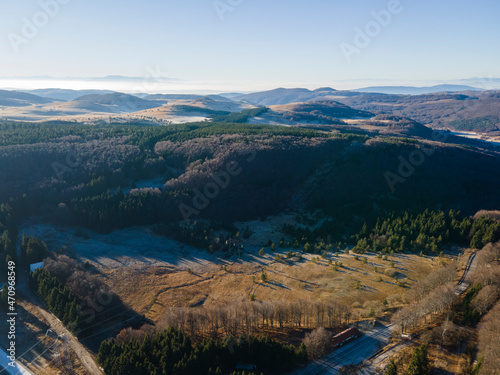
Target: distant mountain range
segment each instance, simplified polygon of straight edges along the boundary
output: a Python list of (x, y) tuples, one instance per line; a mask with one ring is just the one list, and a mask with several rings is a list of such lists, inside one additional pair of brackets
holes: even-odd
[(464, 85), (438, 85), (434, 86), (426, 87), (402, 86), (376, 86), (368, 87), (352, 90), (357, 92), (378, 93), (392, 94), (407, 95), (419, 95), (432, 93), (445, 92), (453, 92), (468, 91), (468, 90), (475, 91), (481, 91), (482, 89)]
[[(355, 96), (364, 93), (375, 93), (399, 95), (419, 95), (443, 92), (478, 91), (482, 90), (470, 86), (462, 85), (438, 85), (440, 86), (422, 87), (400, 86), (390, 86), (368, 87), (359, 89), (342, 91), (327, 87), (320, 88), (315, 90), (310, 90), (303, 88), (280, 88), (272, 90), (241, 95), (235, 94), (230, 94), (231, 99), (235, 100), (246, 101), (254, 104), (267, 106), (270, 105), (279, 105), (309, 101), (314, 100), (320, 100), (324, 98), (330, 98), (338, 96)], [(220, 94), (223, 96), (229, 97), (228, 95)]]

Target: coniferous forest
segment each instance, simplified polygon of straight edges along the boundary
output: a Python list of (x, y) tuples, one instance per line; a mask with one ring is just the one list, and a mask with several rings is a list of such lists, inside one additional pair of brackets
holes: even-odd
[(127, 342), (118, 343), (114, 340), (102, 342), (97, 359), (108, 375), (146, 375), (150, 374), (185, 375), (231, 374), (238, 363), (245, 364), (254, 364), (261, 371), (276, 373), (284, 373), (307, 361), (307, 353), (303, 344), (297, 351), (292, 345), (285, 345), (265, 337), (258, 338), (251, 336), (239, 338), (227, 337), (222, 340), (208, 339), (194, 344), (187, 335), (181, 331), (173, 328), (169, 328), (152, 337), (147, 336), (141, 341), (134, 338)]

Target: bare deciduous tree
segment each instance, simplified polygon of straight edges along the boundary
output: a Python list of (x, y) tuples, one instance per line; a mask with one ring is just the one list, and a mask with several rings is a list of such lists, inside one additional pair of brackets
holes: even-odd
[(309, 358), (314, 359), (319, 358), (325, 355), (329, 350), (331, 348), (332, 338), (333, 335), (327, 330), (323, 327), (319, 327), (307, 335), (303, 341), (306, 346)]
[(479, 355), (484, 358), (483, 366), (480, 373), (495, 375), (500, 374), (500, 356), (498, 339), (500, 336), (500, 303), (497, 303), (493, 308), (483, 319), (480, 325), (479, 334)]

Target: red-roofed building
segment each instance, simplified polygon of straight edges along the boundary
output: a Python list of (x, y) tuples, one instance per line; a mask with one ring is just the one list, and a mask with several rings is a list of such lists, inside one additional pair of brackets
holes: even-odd
[(353, 327), (350, 328), (334, 336), (333, 341), (333, 347), (336, 347), (344, 345), (344, 344), (361, 336), (362, 334), (357, 328)]

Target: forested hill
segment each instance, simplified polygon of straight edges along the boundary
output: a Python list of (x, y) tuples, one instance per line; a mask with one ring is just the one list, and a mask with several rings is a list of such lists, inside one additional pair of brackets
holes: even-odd
[[(164, 127), (110, 126), (93, 127), (71, 124), (0, 124), (0, 202), (7, 202), (11, 197), (16, 199), (17, 211), (23, 215), (43, 213), (102, 232), (133, 225), (142, 225), (186, 219), (206, 218), (221, 221), (246, 220), (288, 211), (321, 209), (328, 217), (334, 217), (346, 225), (355, 225), (386, 214), (403, 210), (421, 211), (427, 208), (456, 209), (467, 215), (482, 209), (500, 208), (500, 197), (496, 191), (500, 181), (499, 155), (491, 151), (482, 151), (466, 147), (414, 139), (330, 133), (290, 127), (207, 122)], [(228, 181), (219, 183), (216, 193), (204, 190), (214, 184), (214, 176), (227, 175), (229, 168), (235, 168)], [(209, 195), (209, 203), (200, 208), (193, 205), (198, 192)]]

